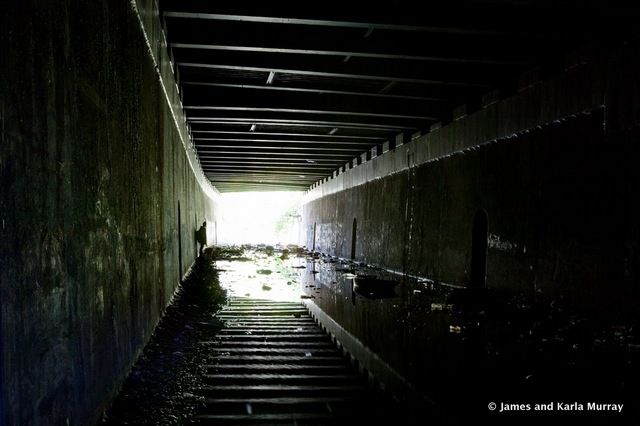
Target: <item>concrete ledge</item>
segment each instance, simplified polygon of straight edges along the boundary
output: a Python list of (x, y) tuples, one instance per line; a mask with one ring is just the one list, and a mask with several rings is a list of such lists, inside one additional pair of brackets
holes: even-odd
[(410, 383), (401, 375), (367, 347), (356, 337), (341, 326), (312, 301), (307, 299), (303, 301), (311, 315), (331, 336), (341, 346), (342, 350), (348, 352), (352, 358), (358, 361), (360, 372), (367, 373), (370, 381), (374, 378), (379, 382), (382, 389), (390, 394), (396, 399), (400, 401), (413, 400), (419, 399), (423, 402), (430, 405), (435, 405), (433, 401), (423, 395)]
[[(558, 74), (544, 79), (540, 67), (533, 68), (522, 73), (518, 79), (517, 92), (501, 100), (499, 91), (495, 90), (484, 95), (477, 110), (466, 105), (461, 105), (452, 111), (452, 123), (435, 123), (430, 126), (429, 132), (407, 141), (384, 153), (374, 147), (357, 167), (339, 174), (307, 191), (304, 203), (394, 174), (439, 158), (443, 158), (471, 147), (533, 129), (544, 124), (599, 108), (613, 93), (610, 88), (618, 80), (622, 81), (633, 73), (626, 73), (624, 77), (612, 76), (605, 66), (615, 67), (615, 60), (637, 60), (635, 51), (628, 47), (613, 54), (595, 57), (579, 56), (570, 58), (575, 65)], [(637, 121), (635, 108), (619, 109), (629, 112), (630, 119)], [(616, 83), (622, 87), (629, 87), (630, 84)], [(615, 98), (608, 103), (616, 103)]]
[(153, 61), (157, 76), (166, 101), (170, 109), (172, 118), (179, 135), (190, 166), (203, 191), (212, 199), (218, 200), (220, 195), (217, 189), (205, 175), (202, 168), (193, 143), (183, 107), (176, 76), (173, 71), (173, 67), (164, 32), (161, 25), (160, 13), (157, 2), (152, 2), (141, 0), (130, 0), (131, 6), (140, 24), (150, 57)]

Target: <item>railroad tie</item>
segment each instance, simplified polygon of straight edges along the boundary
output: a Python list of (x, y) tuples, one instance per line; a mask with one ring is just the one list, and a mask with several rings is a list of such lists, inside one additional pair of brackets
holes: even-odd
[(378, 420), (388, 417), (395, 410), (391, 400), (369, 385), (366, 379), (353, 367), (327, 334), (316, 324), (303, 304), (294, 302), (282, 302), (236, 297), (216, 316), (226, 323), (214, 340), (200, 343), (207, 346), (210, 356), (205, 367), (204, 386), (195, 391), (205, 398), (205, 403), (193, 419), (196, 424), (243, 425), (257, 424), (300, 425), (329, 425)]

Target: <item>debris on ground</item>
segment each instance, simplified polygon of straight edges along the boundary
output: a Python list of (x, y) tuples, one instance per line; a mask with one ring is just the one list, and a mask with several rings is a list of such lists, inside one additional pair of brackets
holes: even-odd
[(218, 272), (206, 256), (201, 256), (196, 262), (186, 279), (181, 283), (172, 301), (124, 383), (120, 392), (102, 418), (102, 423), (109, 425), (131, 424), (142, 425), (171, 425), (184, 424), (191, 415), (202, 402), (203, 398), (190, 394), (191, 390), (201, 385), (202, 371), (201, 358), (203, 349), (197, 342), (210, 339), (222, 325), (211, 319), (211, 313), (220, 309), (226, 302), (226, 291), (219, 286)]
[(218, 260), (250, 261), (251, 259), (245, 256), (244, 257), (245, 251), (244, 247), (236, 246), (213, 246), (207, 247), (204, 251), (205, 255), (208, 259), (213, 261)]

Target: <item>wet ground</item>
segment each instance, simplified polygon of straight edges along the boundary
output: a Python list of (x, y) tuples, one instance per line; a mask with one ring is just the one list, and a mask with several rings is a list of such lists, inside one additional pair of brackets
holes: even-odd
[(240, 248), (213, 248), (207, 251), (207, 255), (199, 258), (190, 274), (181, 285), (176, 296), (126, 380), (122, 389), (110, 408), (103, 416), (103, 424), (155, 425), (160, 424), (185, 424), (204, 403), (204, 398), (196, 394), (193, 390), (203, 385), (209, 350), (198, 343), (203, 341), (212, 340), (225, 325), (216, 318), (216, 313), (226, 304), (228, 299), (238, 296), (279, 301), (301, 301), (295, 269), (290, 268), (288, 250), (276, 250), (270, 247), (262, 246), (244, 250)]
[[(201, 385), (207, 353), (197, 342), (212, 339), (223, 325), (214, 317), (226, 296), (278, 301), (311, 301), (413, 383), (421, 393), (436, 403), (438, 415), (425, 411), (425, 424), (463, 424), (467, 421), (484, 417), (495, 423), (527, 422), (536, 424), (542, 421), (561, 420), (563, 424), (638, 424), (640, 342), (636, 320), (618, 321), (574, 311), (562, 300), (532, 300), (522, 295), (507, 294), (485, 289), (464, 289), (407, 277), (352, 262), (295, 250), (275, 250), (265, 246), (240, 252), (217, 250), (215, 264), (201, 259), (198, 275), (207, 277), (197, 285), (185, 285), (127, 380), (121, 393), (105, 417), (106, 424), (184, 424), (205, 402), (191, 390)], [(623, 412), (588, 410), (588, 403), (607, 404), (624, 404)], [(502, 404), (531, 404), (528, 411), (499, 411)], [(532, 411), (536, 404), (554, 404), (553, 411)], [(575, 404), (576, 410), (559, 412), (555, 404)], [(497, 403), (496, 411), (488, 409), (491, 403)]]
[[(616, 315), (605, 316), (573, 311), (564, 299), (540, 300), (484, 289), (459, 288), (409, 277), (326, 256), (300, 259), (298, 269), (304, 292), (326, 313), (407, 378), (439, 408), (438, 423), (461, 424), (484, 417), (493, 422), (529, 421), (534, 424), (551, 419), (562, 419), (563, 424), (639, 424), (638, 409), (640, 405), (640, 342), (638, 319), (616, 320)], [(506, 403), (531, 405), (528, 411), (494, 413), (488, 407), (492, 403)], [(589, 403), (624, 404), (623, 412), (589, 410)], [(554, 404), (554, 411), (533, 411), (536, 404)], [(575, 404), (576, 410), (569, 412), (557, 410), (559, 403)]]
[(328, 426), (360, 424), (385, 424), (390, 423), (411, 424), (403, 407), (367, 380), (345, 354), (312, 318), (308, 310), (299, 300), (287, 302), (241, 296), (230, 297), (230, 303), (221, 310), (217, 317), (225, 321), (225, 326), (214, 339), (201, 343), (209, 348), (210, 354), (207, 363), (206, 385), (194, 391), (205, 398), (204, 404), (192, 419), (195, 424), (209, 424), (315, 426)]

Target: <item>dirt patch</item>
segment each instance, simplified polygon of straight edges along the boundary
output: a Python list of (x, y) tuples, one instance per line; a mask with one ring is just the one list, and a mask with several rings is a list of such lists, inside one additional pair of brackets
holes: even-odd
[(102, 423), (109, 425), (123, 424), (156, 425), (184, 424), (201, 403), (201, 398), (192, 393), (194, 388), (202, 385), (201, 380), (203, 376), (202, 361), (205, 355), (198, 342), (211, 339), (222, 326), (211, 316), (226, 303), (226, 291), (219, 286), (218, 274), (213, 263), (202, 255), (196, 262), (190, 273), (181, 285), (175, 297), (124, 383), (120, 393), (113, 402), (111, 408), (105, 412)]

